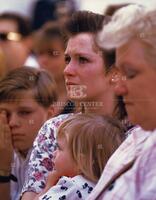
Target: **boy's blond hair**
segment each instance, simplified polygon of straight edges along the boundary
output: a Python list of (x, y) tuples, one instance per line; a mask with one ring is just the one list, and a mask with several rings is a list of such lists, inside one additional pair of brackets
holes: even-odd
[(90, 114), (77, 114), (72, 116), (65, 121), (61, 124), (58, 130), (57, 138), (64, 137), (66, 139), (69, 149), (74, 161), (75, 161), (83, 175), (87, 178), (95, 182), (97, 182), (100, 176), (107, 161), (114, 151), (115, 151), (122, 141), (124, 135), (123, 130), (120, 124), (115, 120), (111, 118), (102, 115)]

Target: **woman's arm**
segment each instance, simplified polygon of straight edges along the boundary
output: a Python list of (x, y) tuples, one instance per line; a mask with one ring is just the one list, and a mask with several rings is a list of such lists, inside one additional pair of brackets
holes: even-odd
[(40, 196), (41, 196), (46, 193), (49, 189), (55, 185), (56, 185), (56, 184), (58, 181), (60, 177), (56, 170), (52, 171), (54, 172), (50, 172), (47, 178), (46, 186), (40, 194), (36, 195), (34, 199), (32, 200), (38, 200)]
[(46, 184), (45, 185), (46, 178), (49, 172), (53, 171), (53, 164), (52, 160), (53, 156), (53, 152), (55, 149), (55, 139), (57, 128), (62, 121), (66, 119), (69, 115), (61, 115), (59, 116), (51, 119), (46, 122), (41, 129), (38, 134), (37, 138), (36, 138), (33, 146), (33, 150), (31, 155), (29, 163), (28, 176), (26, 177), (26, 181), (23, 188), (22, 193), (23, 193), (22, 200), (33, 200), (34, 196), (38, 194), (44, 189)]

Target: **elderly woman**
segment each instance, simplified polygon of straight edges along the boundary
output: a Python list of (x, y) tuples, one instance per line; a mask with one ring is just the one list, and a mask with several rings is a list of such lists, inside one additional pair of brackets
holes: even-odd
[(152, 10), (146, 8), (142, 6), (135, 5), (131, 5), (120, 9), (114, 15), (110, 23), (105, 26), (99, 37), (100, 44), (102, 44), (103, 48), (116, 48), (116, 68), (113, 69), (111, 79), (116, 94), (122, 95), (125, 103), (129, 118), (133, 123), (141, 126), (145, 131), (142, 130), (135, 132), (129, 136), (111, 157), (108, 162), (104, 170), (101, 178), (92, 194), (88, 199), (91, 200), (97, 199), (114, 200), (124, 199), (129, 200), (136, 200), (146, 199), (150, 200), (155, 199), (156, 189), (156, 130), (155, 132), (156, 124), (156, 94), (155, 90), (156, 80), (156, 20), (155, 22), (156, 14), (156, 8)]
[[(124, 115), (118, 108), (117, 105), (116, 97), (114, 94), (112, 86), (109, 85), (109, 80), (106, 76), (108, 68), (115, 62), (113, 53), (108, 56), (104, 50), (103, 52), (96, 43), (95, 38), (97, 32), (102, 29), (103, 23), (107, 23), (107, 19), (102, 15), (89, 12), (85, 11), (79, 11), (74, 14), (69, 22), (67, 26), (69, 35), (69, 39), (67, 42), (67, 47), (65, 51), (65, 55), (66, 67), (64, 71), (65, 76), (65, 80), (67, 92), (69, 98), (74, 101), (79, 111), (81, 111), (81, 106), (83, 112), (90, 113), (106, 114), (112, 116), (123, 119)], [(43, 127), (39, 133), (34, 144), (34, 149), (32, 153), (30, 161), (30, 165), (28, 177), (28, 182), (27, 180), (25, 186), (23, 189), (24, 194), (22, 200), (28, 199), (29, 200), (34, 198), (45, 186), (45, 180), (49, 171), (53, 170), (53, 165), (51, 157), (53, 156), (52, 148), (54, 145), (50, 139), (55, 137), (57, 128), (59, 124), (65, 117), (61, 115), (56, 118), (50, 119)]]

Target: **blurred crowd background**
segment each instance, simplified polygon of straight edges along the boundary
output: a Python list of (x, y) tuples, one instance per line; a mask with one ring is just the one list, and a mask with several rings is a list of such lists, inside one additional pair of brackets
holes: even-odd
[[(54, 22), (62, 26), (67, 22), (71, 15), (77, 10), (87, 10), (92, 11), (96, 13), (104, 14), (108, 7), (111, 5), (136, 2), (142, 4), (150, 5), (156, 2), (156, 0), (149, 0), (151, 1), (143, 0), (82, 0), (10, 0), (0, 0), (0, 56), (4, 58), (2, 59), (6, 64), (5, 71), (9, 71), (13, 69), (21, 66), (42, 67), (48, 69), (48, 64), (51, 70), (51, 63), (55, 64), (54, 63), (54, 59), (56, 56), (48, 49), (55, 49), (54, 44), (50, 46), (50, 41), (47, 42), (46, 50), (42, 48), (36, 51), (35, 41), (34, 39), (38, 37), (35, 33), (41, 30), (47, 22)], [(56, 31), (52, 24), (50, 30), (43, 30), (45, 36), (41, 37), (39, 35), (39, 44), (41, 39), (44, 41), (38, 46), (45, 46), (45, 38), (47, 39), (47, 32), (56, 32)], [(55, 33), (48, 33), (49, 37), (54, 37)], [(64, 52), (64, 46), (63, 49)]]
[[(0, 12), (9, 11), (15, 11), (27, 16), (31, 17), (33, 15), (34, 9), (35, 6), (37, 2), (57, 2), (61, 0), (10, 0), (0, 0)], [(151, 2), (155, 2), (155, 0), (149, 0), (151, 1), (143, 0), (96, 0), (98, 1), (92, 0), (66, 0), (69, 1), (69, 4), (73, 4), (74, 2), (74, 6), (78, 9), (82, 10), (85, 9), (93, 11), (100, 13), (104, 11), (108, 4), (112, 3), (119, 4), (117, 3), (135, 2), (143, 3), (147, 4), (151, 4)]]

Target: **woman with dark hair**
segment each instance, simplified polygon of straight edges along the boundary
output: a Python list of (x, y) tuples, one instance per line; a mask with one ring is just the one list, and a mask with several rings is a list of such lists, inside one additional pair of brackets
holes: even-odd
[[(97, 45), (96, 38), (96, 34), (101, 30), (103, 25), (107, 23), (107, 17), (101, 15), (86, 11), (79, 11), (73, 14), (67, 25), (67, 30), (69, 37), (67, 41), (67, 46), (65, 52), (65, 56), (66, 66), (64, 71), (66, 87), (68, 96), (71, 100), (75, 102), (76, 108), (78, 112), (95, 113), (108, 115), (121, 120), (125, 118), (125, 113), (118, 109), (117, 104), (118, 102), (112, 88), (109, 83), (109, 79), (106, 75), (109, 70), (110, 66), (115, 62), (115, 56), (114, 52), (107, 52), (103, 50)], [(31, 156), (30, 161), (30, 166), (26, 184), (23, 189), (24, 194), (22, 199), (33, 199), (45, 186), (45, 182), (47, 175), (49, 171), (53, 170), (53, 164), (52, 159), (54, 143), (53, 144), (51, 138), (56, 137), (56, 133), (58, 125), (68, 116), (61, 116), (54, 118), (50, 119), (42, 128), (39, 133), (35, 141), (34, 145), (34, 149)]]

